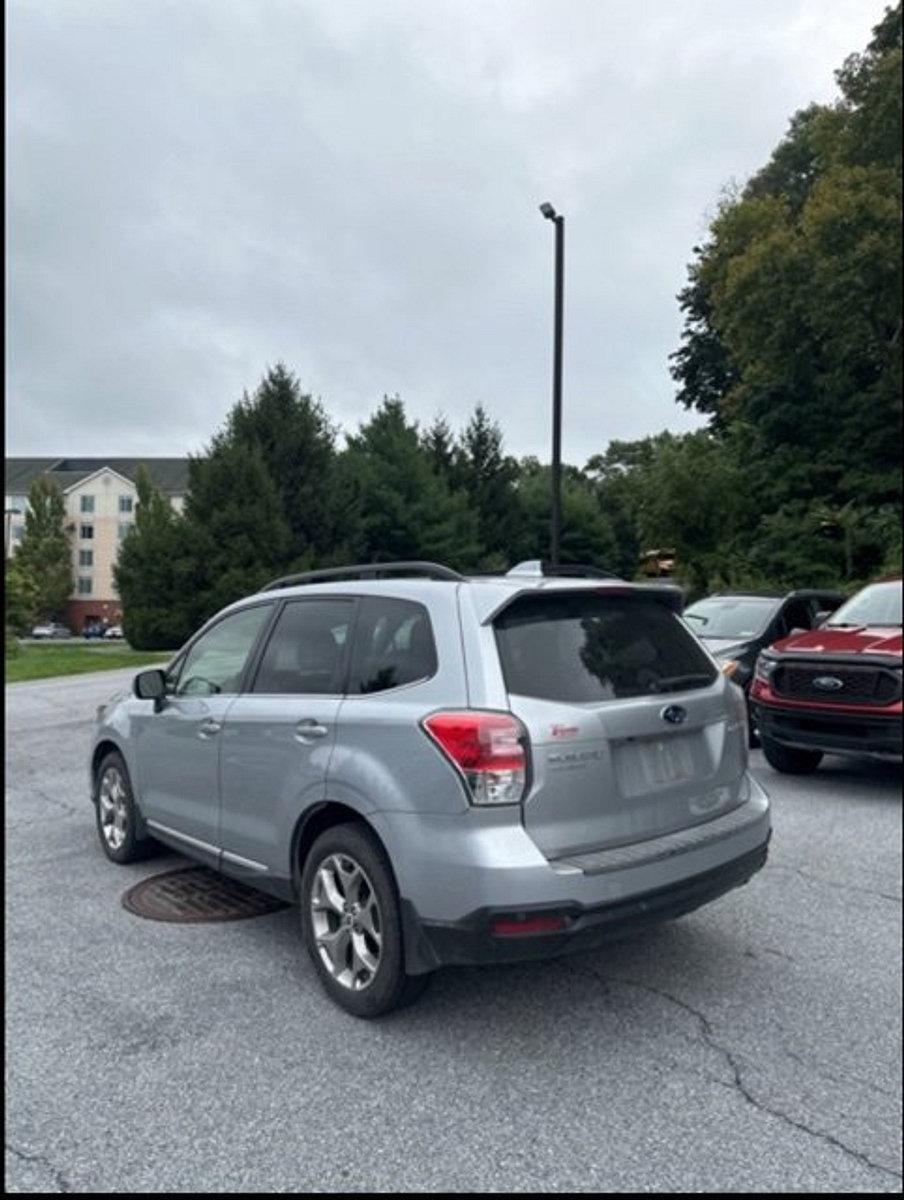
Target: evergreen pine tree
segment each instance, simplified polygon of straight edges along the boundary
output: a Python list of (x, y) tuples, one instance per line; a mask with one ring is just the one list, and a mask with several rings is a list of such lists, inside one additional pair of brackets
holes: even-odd
[(462, 494), (453, 492), (434, 470), (419, 436), (417, 424), (408, 424), (401, 399), (386, 397), (377, 412), (360, 430), (359, 434), (348, 438), (347, 467), (355, 481), (361, 547), (365, 557), (373, 561), (425, 558), (456, 567), (473, 566), (479, 553), (475, 518)]
[(193, 617), (190, 601), (194, 593), (192, 575), (183, 518), (173, 511), (169, 502), (154, 486), (145, 467), (140, 466), (136, 478), (138, 497), (134, 523), (121, 545), (114, 571), (114, 578), (123, 607), (123, 632), (131, 647), (144, 650), (177, 649), (193, 632)]
[(297, 378), (282, 362), (267, 371), (252, 397), (246, 395), (230, 411), (224, 430), (213, 438), (212, 451), (223, 450), (232, 445), (256, 449), (276, 489), (282, 513), (291, 533), (290, 555), (292, 559), (310, 565), (317, 558), (330, 552), (342, 537), (341, 514), (335, 511), (333, 481), (336, 453), (335, 442), (336, 432), (321, 404), (302, 391)]
[(214, 444), (208, 457), (191, 459), (189, 470), (190, 478), (185, 514), (186, 553), (192, 565), (192, 612), (197, 625), (228, 604), (252, 592), (285, 569), (290, 554), (291, 532), (283, 514), (279, 493), (258, 447), (222, 440)]
[(521, 529), (524, 517), (515, 484), (518, 474), (518, 463), (504, 453), (502, 432), (498, 423), (490, 419), (483, 405), (478, 404), (455, 447), (452, 483), (465, 492), (470, 506), (476, 515), (482, 554), (481, 565), (486, 568), (504, 567), (511, 554), (511, 548)]

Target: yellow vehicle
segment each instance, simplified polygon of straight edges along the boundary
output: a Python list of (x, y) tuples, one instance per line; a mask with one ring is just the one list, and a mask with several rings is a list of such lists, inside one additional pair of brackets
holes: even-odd
[(652, 578), (670, 578), (674, 575), (677, 565), (676, 550), (669, 548), (650, 549), (641, 556), (639, 572), (641, 576)]

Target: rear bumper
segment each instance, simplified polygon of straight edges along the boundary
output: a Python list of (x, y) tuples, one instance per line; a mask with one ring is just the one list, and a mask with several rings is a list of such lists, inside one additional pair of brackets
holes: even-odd
[[(556, 909), (568, 922), (562, 932), (502, 937), (492, 934), (494, 919), (512, 915), (512, 909), (484, 908), (476, 910), (460, 921), (446, 924), (420, 921), (409, 902), (405, 916), (409, 946), (419, 959), (434, 967), (444, 965), (480, 965), (542, 960), (588, 950), (690, 912), (748, 881), (767, 862), (769, 836), (755, 849), (713, 870), (631, 898), (591, 908), (584, 908), (575, 904)], [(519, 912), (550, 912), (548, 905), (523, 907)]]
[[(570, 859), (547, 860), (525, 829), (519, 811), (509, 807), (451, 815), (387, 812), (368, 814), (392, 861), (402, 905), (407, 969), (416, 974), (446, 964), (505, 962), (548, 957), (585, 948), (653, 922), (686, 913), (746, 881), (763, 863), (771, 829), (768, 797), (756, 780), (748, 775), (749, 798), (735, 810), (671, 834)], [(491, 933), (493, 920), (525, 913), (564, 916), (567, 927), (551, 933), (502, 936)]]
[(876, 715), (868, 713), (831, 713), (822, 708), (809, 709), (800, 705), (791, 709), (755, 700), (752, 704), (752, 713), (760, 734), (784, 745), (844, 755), (863, 755), (895, 761), (902, 760), (902, 723), (900, 715)]

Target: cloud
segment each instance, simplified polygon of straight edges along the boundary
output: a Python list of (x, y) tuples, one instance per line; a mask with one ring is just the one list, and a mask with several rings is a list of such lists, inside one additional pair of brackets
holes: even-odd
[(610, 440), (697, 424), (675, 405), (667, 358), (681, 334), (675, 294), (722, 185), (762, 165), (797, 107), (834, 95), (832, 71), (867, 39), (882, 10), (861, 0), (649, 1), (439, 0), (325, 3), (300, 0), (13, 0), (8, 17), (7, 445), (10, 453), (187, 453), (203, 446), (235, 400), (277, 359), (284, 359), (345, 427), (353, 430), (386, 393), (401, 393), (413, 415), (426, 422), (441, 408), (458, 425), (479, 399), (500, 419), (513, 453), (548, 454), (552, 296), (552, 230), (536, 210), (548, 198), (566, 215), (565, 456), (580, 464)]

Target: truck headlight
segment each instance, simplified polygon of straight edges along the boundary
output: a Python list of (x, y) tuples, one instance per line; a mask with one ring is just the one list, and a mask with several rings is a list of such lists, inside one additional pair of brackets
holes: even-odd
[(765, 683), (769, 683), (779, 665), (779, 660), (761, 655), (757, 659), (755, 670), (755, 675), (758, 680)]

